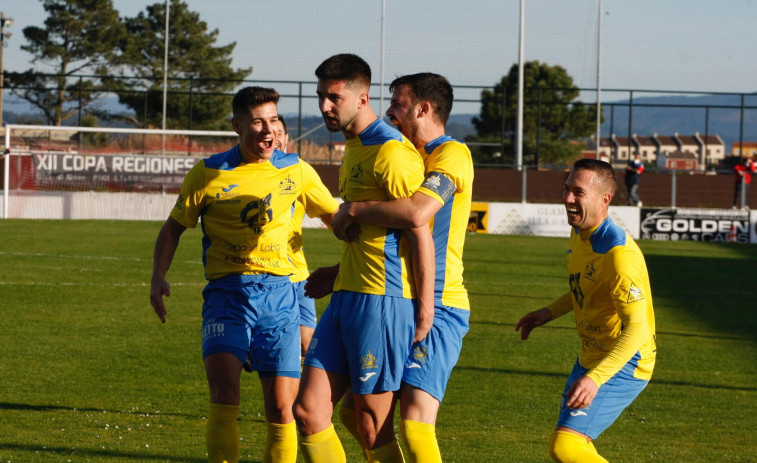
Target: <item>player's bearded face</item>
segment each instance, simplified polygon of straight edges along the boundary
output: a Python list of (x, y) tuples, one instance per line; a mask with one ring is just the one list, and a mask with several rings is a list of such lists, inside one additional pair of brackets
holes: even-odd
[(394, 89), (390, 105), (385, 114), (395, 126), (410, 140), (414, 142), (415, 136), (418, 131), (418, 122), (415, 116), (418, 105), (413, 103), (413, 95), (412, 91), (408, 85), (400, 85)]
[(583, 169), (576, 170), (572, 170), (565, 183), (563, 195), (563, 199), (566, 209), (568, 224), (581, 230), (588, 230), (597, 226), (606, 218), (605, 194), (603, 194), (601, 186), (595, 181), (597, 174), (591, 170)]
[(318, 81), (317, 92), (319, 100), (319, 107), (327, 129), (332, 132), (339, 132), (349, 128), (357, 115), (360, 103), (359, 92), (348, 85), (343, 81)]

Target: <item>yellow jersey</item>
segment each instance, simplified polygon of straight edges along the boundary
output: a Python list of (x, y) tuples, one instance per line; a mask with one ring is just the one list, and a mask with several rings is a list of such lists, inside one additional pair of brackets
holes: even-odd
[[(410, 197), (420, 186), (424, 178), (424, 166), (421, 156), (411, 143), (396, 129), (378, 119), (357, 136), (346, 141), (345, 154), (339, 172), (340, 195), (345, 202), (374, 200), (379, 201)], [(334, 287), (334, 291), (345, 290), (369, 294), (411, 298), (415, 298), (415, 289), (407, 240), (403, 236), (403, 231), (367, 224), (361, 224), (361, 232), (357, 240), (344, 243), (339, 272)]]
[(438, 200), (443, 205), (430, 221), (435, 249), (435, 303), (461, 309), (470, 310), (467, 291), (463, 282), (463, 250), (471, 207), (474, 170), (471, 154), (467, 146), (445, 134), (427, 144), (420, 152), (424, 160), (426, 177), (419, 191)]
[(187, 173), (178, 199), (170, 216), (185, 227), (194, 228), (201, 217), (203, 234), (202, 247), (206, 278), (212, 280), (230, 274), (258, 274), (291, 275), (295, 268), (288, 257), (289, 239), (292, 222), (292, 207), (298, 199), (304, 204), (307, 213), (315, 218), (338, 210), (338, 204), (321, 181), (315, 170), (296, 155), (275, 151), (271, 159), (258, 163), (242, 163), (238, 145), (228, 151), (216, 154), (199, 162)]
[(608, 217), (596, 228), (584, 231), (572, 230), (567, 257), (570, 291), (548, 307), (555, 318), (573, 310), (579, 336), (582, 342), (579, 358), (580, 365), (590, 370), (587, 374), (598, 386), (604, 383), (630, 362), (634, 367), (634, 378), (650, 380), (656, 357), (655, 323), (649, 278), (643, 255), (634, 240)]

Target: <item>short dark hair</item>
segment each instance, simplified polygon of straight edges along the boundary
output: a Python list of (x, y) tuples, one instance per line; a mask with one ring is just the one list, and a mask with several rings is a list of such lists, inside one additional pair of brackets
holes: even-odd
[(278, 116), (278, 119), (282, 126), (285, 134), (288, 134), (288, 130), (284, 118), (280, 113)]
[(272, 88), (266, 88), (255, 86), (249, 86), (241, 89), (233, 96), (232, 107), (234, 116), (241, 116), (247, 113), (250, 109), (266, 103), (278, 103), (280, 96), (278, 92)]
[(453, 104), (453, 91), (452, 87), (445, 77), (437, 74), (425, 72), (398, 77), (390, 84), (389, 91), (393, 92), (395, 88), (405, 85), (409, 85), (416, 98), (413, 102), (415, 103), (427, 101), (432, 105), (434, 112), (442, 123), (446, 126)]
[(319, 81), (343, 81), (350, 85), (361, 85), (370, 88), (371, 82), (371, 70), (366, 61), (354, 54), (345, 53), (332, 56), (324, 61), (316, 68), (315, 74)]
[(583, 158), (574, 162), (573, 166), (573, 170), (589, 170), (595, 172), (597, 175), (597, 183), (604, 187), (605, 191), (614, 196), (617, 188), (617, 182), (614, 169), (613, 169), (612, 165), (605, 161), (589, 158)]

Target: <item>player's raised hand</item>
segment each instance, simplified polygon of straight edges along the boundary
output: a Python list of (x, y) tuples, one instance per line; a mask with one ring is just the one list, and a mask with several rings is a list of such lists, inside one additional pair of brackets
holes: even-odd
[(151, 283), (150, 302), (157, 316), (160, 318), (161, 322), (165, 323), (166, 308), (164, 303), (163, 296), (170, 297), (170, 284), (165, 279), (153, 277)]
[(552, 320), (552, 313), (546, 307), (529, 313), (520, 319), (516, 325), (515, 329), (516, 331), (521, 330), (521, 339), (525, 340), (529, 337), (530, 333), (533, 329), (546, 323)]

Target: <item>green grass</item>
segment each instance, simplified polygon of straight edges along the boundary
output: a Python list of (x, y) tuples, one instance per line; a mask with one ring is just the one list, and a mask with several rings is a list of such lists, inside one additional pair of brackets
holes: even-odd
[[(4, 220), (0, 222), (0, 309), (4, 322), (0, 334), (3, 356), (0, 365), (0, 462), (205, 462), (204, 433), (208, 398), (200, 352), (200, 292), (204, 284), (198, 230), (185, 232), (168, 279), (172, 285), (167, 324), (161, 324), (150, 307), (148, 297), (153, 243), (161, 224), (153, 222)], [(655, 373), (647, 389), (595, 443), (601, 454), (613, 462), (756, 461), (757, 441), (753, 435), (757, 412), (757, 288), (753, 275), (757, 265), (757, 246), (682, 242), (641, 242), (651, 274), (657, 323), (659, 356)], [(569, 315), (535, 331), (527, 342), (521, 342), (513, 327), (522, 315), (551, 301), (567, 288), (564, 272), (565, 239), (471, 234), (466, 245), (466, 282), (472, 301), (471, 329), (439, 415), (437, 430), (445, 462), (547, 462), (546, 443), (555, 421), (560, 392), (580, 346)], [(265, 430), (260, 389), (255, 375), (244, 374), (240, 428), (243, 462), (261, 462)], [(304, 231), (311, 268), (336, 262), (340, 244), (323, 230)], [(350, 461), (359, 461), (356, 444), (339, 428)]]

